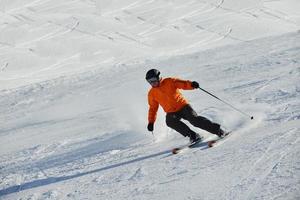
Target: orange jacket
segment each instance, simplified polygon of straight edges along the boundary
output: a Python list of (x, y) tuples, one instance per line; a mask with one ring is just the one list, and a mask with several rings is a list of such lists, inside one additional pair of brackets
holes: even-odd
[(157, 87), (152, 87), (149, 92), (148, 95), (148, 102), (149, 106), (148, 119), (149, 123), (154, 123), (156, 119), (157, 112), (159, 105), (161, 105), (165, 112), (168, 113), (174, 112), (178, 111), (186, 105), (188, 104), (188, 102), (182, 95), (179, 90), (179, 89), (190, 90), (194, 89), (191, 85), (191, 81), (179, 80), (181, 79), (173, 78), (165, 78), (160, 81), (160, 85)]

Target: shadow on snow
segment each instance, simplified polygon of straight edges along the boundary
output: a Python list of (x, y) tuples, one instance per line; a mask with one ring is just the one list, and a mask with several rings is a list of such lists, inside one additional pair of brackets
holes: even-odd
[(26, 190), (43, 186), (61, 182), (64, 181), (69, 180), (87, 175), (112, 169), (116, 168), (130, 164), (148, 159), (166, 154), (168, 154), (171, 152), (168, 150), (142, 157), (127, 161), (115, 164), (101, 168), (81, 173), (73, 175), (68, 176), (54, 177), (49, 177), (44, 179), (36, 180), (18, 185), (12, 186), (8, 188), (0, 190), (0, 196), (2, 196)]

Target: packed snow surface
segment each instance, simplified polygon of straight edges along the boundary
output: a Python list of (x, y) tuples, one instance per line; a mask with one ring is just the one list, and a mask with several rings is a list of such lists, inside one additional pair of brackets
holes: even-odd
[[(204, 1), (186, 0), (117, 0), (1, 0), (0, 8), (0, 199), (41, 199), (137, 199), (207, 200), (212, 199), (264, 199), (289, 200), (300, 199), (300, 64), (300, 0), (208, 0)], [(143, 77), (150, 68), (159, 68), (163, 77), (171, 76), (198, 81), (200, 86), (253, 117), (254, 121), (200, 90), (182, 91), (198, 114), (221, 124), (224, 129), (233, 132), (228, 138), (213, 148), (200, 147), (186, 150), (176, 155), (171, 154), (171, 149), (188, 143), (188, 139), (165, 126), (165, 113), (160, 108), (153, 135), (146, 130), (148, 109), (147, 92), (150, 87)], [(205, 131), (192, 127), (207, 140), (215, 137)]]

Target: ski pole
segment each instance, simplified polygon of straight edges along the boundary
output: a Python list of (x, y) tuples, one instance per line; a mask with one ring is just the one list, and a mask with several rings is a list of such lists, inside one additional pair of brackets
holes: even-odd
[(251, 119), (251, 120), (255, 118), (254, 117), (249, 115), (246, 113), (242, 111), (237, 108), (236, 108), (230, 104), (221, 99), (207, 91), (202, 88), (198, 87), (199, 89), (205, 92), (215, 98), (227, 105), (234, 109), (235, 110), (243, 114)]
[(153, 142), (155, 142), (155, 138), (153, 130), (152, 132), (153, 138)]

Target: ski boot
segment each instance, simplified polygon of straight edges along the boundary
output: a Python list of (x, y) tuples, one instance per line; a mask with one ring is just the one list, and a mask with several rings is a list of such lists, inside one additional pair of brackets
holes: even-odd
[(227, 135), (227, 132), (223, 131), (225, 130), (219, 129), (219, 132), (215, 135), (218, 135), (218, 137), (222, 138)]
[(193, 133), (195, 134), (191, 134), (190, 139), (190, 143), (192, 144), (197, 143), (202, 141), (202, 137), (197, 133)]

